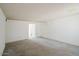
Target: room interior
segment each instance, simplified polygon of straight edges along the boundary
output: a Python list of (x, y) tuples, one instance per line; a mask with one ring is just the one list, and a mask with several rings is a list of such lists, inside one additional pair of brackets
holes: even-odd
[(77, 3), (72, 4), (68, 3), (0, 3), (0, 56), (79, 56), (79, 19), (78, 21), (79, 17), (79, 4)]

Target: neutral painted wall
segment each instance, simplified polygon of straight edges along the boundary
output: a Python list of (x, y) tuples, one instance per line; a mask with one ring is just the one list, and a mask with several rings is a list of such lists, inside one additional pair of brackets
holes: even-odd
[(39, 36), (47, 37), (48, 35), (48, 31), (49, 27), (48, 29), (48, 23), (44, 23), (40, 24), (40, 28), (39, 26), (40, 31), (38, 32), (40, 32)]
[(0, 54), (1, 56), (5, 47), (5, 19), (6, 19), (1, 9), (0, 10)]
[(48, 35), (46, 36), (45, 34), (44, 38), (45, 37), (56, 40), (67, 43), (79, 46), (79, 15), (72, 15), (74, 16), (70, 16), (58, 19), (53, 20), (48, 22)]
[(26, 39), (27, 37), (27, 31), (28, 31), (26, 22), (22, 21), (10, 20), (8, 20), (7, 23), (7, 28), (6, 26), (7, 30), (7, 34), (6, 38), (7, 38), (6, 42), (11, 42), (19, 40)]
[(40, 28), (39, 30), (40, 26), (40, 23), (38, 22), (24, 21), (12, 20), (8, 20), (7, 22), (7, 26), (6, 29), (7, 27), (6, 33), (7, 31), (6, 38), (7, 38), (6, 43), (11, 42), (17, 41), (20, 40), (28, 39), (28, 34), (29, 28), (29, 24), (34, 23), (36, 24), (36, 36), (39, 36), (40, 32)]

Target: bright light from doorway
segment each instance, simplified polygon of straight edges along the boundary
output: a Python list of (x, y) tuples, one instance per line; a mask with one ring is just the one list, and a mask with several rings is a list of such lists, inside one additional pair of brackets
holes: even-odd
[(29, 39), (32, 39), (36, 37), (36, 29), (35, 31), (36, 27), (36, 24), (29, 24)]

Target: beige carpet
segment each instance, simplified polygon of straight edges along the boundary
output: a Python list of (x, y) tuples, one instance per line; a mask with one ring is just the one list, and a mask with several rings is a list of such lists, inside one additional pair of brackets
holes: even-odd
[(74, 52), (70, 50), (72, 49), (66, 48), (53, 48), (47, 47), (43, 45), (41, 45), (38, 43), (31, 41), (33, 40), (26, 40), (28, 39), (20, 41), (19, 41), (11, 43), (6, 44), (5, 50), (4, 51), (3, 56), (66, 56), (79, 55), (79, 54), (78, 54), (72, 53)]

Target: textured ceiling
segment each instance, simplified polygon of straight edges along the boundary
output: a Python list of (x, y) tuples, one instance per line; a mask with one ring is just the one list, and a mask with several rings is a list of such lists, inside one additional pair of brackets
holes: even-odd
[(4, 12), (7, 18), (13, 20), (21, 20), (34, 21), (47, 21), (51, 20), (56, 19), (59, 17), (67, 16), (68, 15), (74, 13), (79, 12), (78, 9), (79, 11), (79, 7), (78, 6), (79, 4), (61, 4), (56, 3), (44, 4), (37, 4), (29, 3), (31, 4), (27, 3), (24, 4), (23, 2), (22, 4), (20, 3), (14, 4), (16, 3), (2, 3), (4, 4), (0, 4), (0, 9), (1, 7)]

